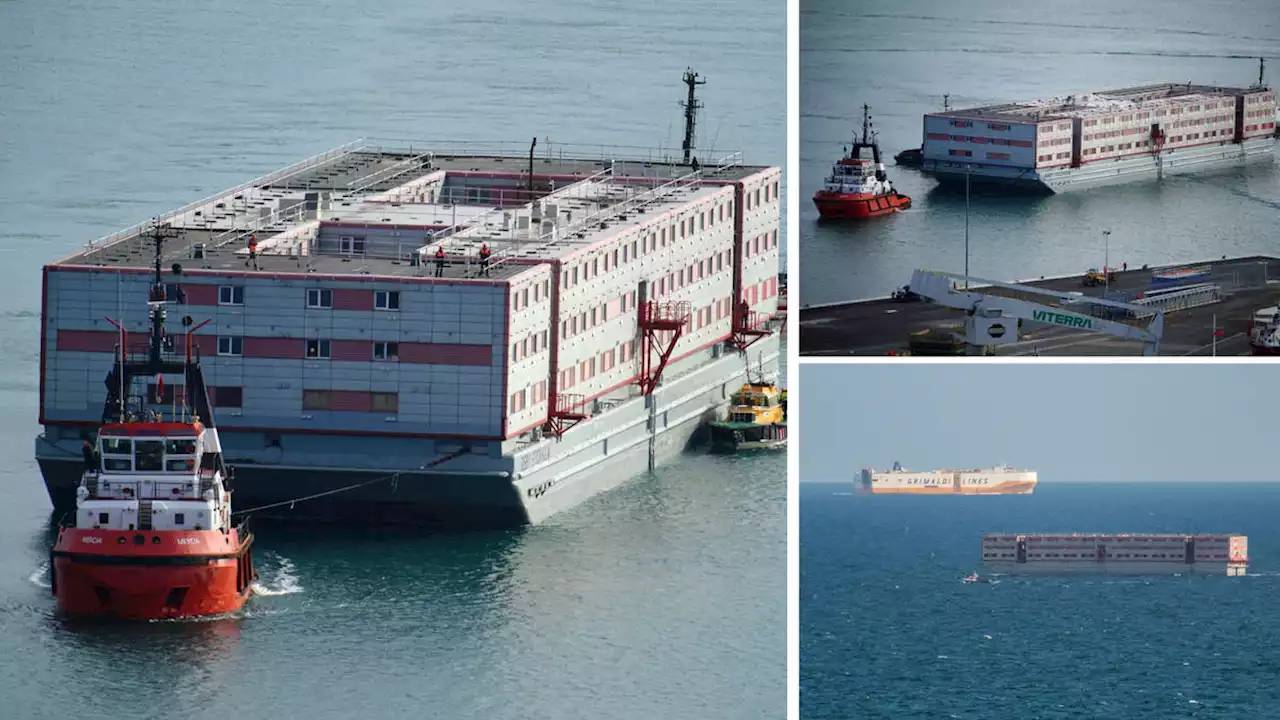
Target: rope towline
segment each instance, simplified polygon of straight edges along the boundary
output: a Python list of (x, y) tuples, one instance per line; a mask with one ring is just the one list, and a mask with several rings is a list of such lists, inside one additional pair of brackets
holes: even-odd
[[(392, 482), (392, 493), (398, 489), (398, 480), (400, 476), (415, 471), (400, 471), (365, 481), (323, 492), (241, 510), (233, 511), (232, 516), (248, 514), (253, 512), (287, 505), (292, 506), (296, 503), (336, 494), (387, 481)], [(439, 465), (471, 452), (471, 445), (467, 444), (458, 450), (447, 454), (424, 464), (419, 470), (425, 470)]]
[(230, 514), (234, 516), (287, 505), (291, 506), (298, 503), (356, 489), (381, 482), (391, 481), (396, 482), (402, 473), (398, 472), (362, 482), (319, 493), (235, 511)]

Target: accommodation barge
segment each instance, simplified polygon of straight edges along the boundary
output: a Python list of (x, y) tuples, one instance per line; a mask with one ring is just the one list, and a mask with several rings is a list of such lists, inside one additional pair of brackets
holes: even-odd
[(1144, 534), (1040, 533), (1034, 534), (988, 533), (982, 539), (982, 560), (992, 571), (1013, 574), (1098, 573), (1123, 574), (1211, 574), (1237, 576), (1246, 574), (1249, 561), (1247, 537), (1239, 534)]
[[(779, 167), (743, 165), (740, 155), (697, 161), (614, 147), (597, 153), (549, 145), (527, 150), (356, 141), (92, 243), (43, 269), (38, 462), (54, 508), (71, 510), (82, 471), (81, 446), (99, 424), (115, 352), (140, 350), (147, 337), (108, 324), (108, 314), (129, 330), (145, 327), (153, 237), (163, 234), (168, 312), (192, 332), (218, 416), (222, 453), (236, 475), (238, 509), (277, 504), (254, 515), (292, 520), (421, 525), (509, 526), (537, 522), (675, 456), (727, 405), (745, 366), (778, 367)], [(179, 375), (146, 387), (148, 403), (169, 408), (185, 392)], [(185, 336), (172, 335), (167, 350), (184, 352)]]
[(1270, 87), (1260, 84), (1245, 88), (1184, 84), (1149, 85), (1045, 100), (948, 110), (924, 115), (921, 170), (946, 184), (967, 182), (1054, 193), (1262, 161), (1271, 162), (1276, 141), (1276, 94)]

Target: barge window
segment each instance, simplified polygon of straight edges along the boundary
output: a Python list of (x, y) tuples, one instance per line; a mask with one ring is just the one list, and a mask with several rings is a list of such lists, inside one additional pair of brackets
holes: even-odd
[(217, 407), (236, 408), (242, 407), (243, 397), (243, 391), (242, 387), (234, 386), (219, 386), (211, 388), (213, 405)]
[(185, 525), (185, 513), (178, 512), (174, 514), (174, 525)]
[(364, 253), (364, 237), (344, 236), (340, 238), (340, 253), (345, 255), (360, 254)]
[(332, 291), (329, 289), (316, 289), (307, 289), (307, 306), (311, 308), (332, 308)]
[(308, 340), (306, 350), (308, 359), (330, 359), (330, 340)]
[(138, 440), (135, 444), (135, 469), (139, 472), (157, 472), (163, 470), (163, 460), (164, 442), (157, 440)]
[(375, 342), (373, 345), (373, 356), (374, 360), (387, 361), (394, 361), (398, 360), (398, 343), (392, 342)]
[(303, 410), (325, 410), (329, 409), (329, 391), (325, 390), (304, 390), (303, 399)]
[(375, 412), (398, 413), (398, 393), (378, 392), (373, 392), (371, 395), (371, 410)]
[(244, 305), (244, 288), (241, 286), (219, 286), (219, 305)]
[(128, 438), (118, 438), (108, 437), (102, 439), (102, 444), (101, 452), (104, 454), (132, 455), (132, 440)]
[(375, 309), (395, 311), (400, 309), (400, 295), (399, 291), (377, 291), (375, 294)]
[(220, 356), (242, 356), (242, 338), (237, 336), (218, 336), (217, 354)]

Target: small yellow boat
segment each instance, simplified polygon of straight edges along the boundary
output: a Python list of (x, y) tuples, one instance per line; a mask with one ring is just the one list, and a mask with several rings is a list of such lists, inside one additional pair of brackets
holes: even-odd
[(775, 449), (785, 448), (787, 439), (786, 403), (787, 391), (772, 383), (748, 378), (748, 382), (732, 395), (725, 419), (710, 422), (710, 436), (713, 451), (730, 452)]

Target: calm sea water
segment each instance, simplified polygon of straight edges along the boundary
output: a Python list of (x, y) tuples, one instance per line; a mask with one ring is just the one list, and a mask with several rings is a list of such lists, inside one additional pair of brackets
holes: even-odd
[[(1274, 717), (1280, 702), (1280, 624), (1280, 529), (1275, 522), (1275, 508), (1280, 506), (1280, 485), (1223, 482), (1194, 484), (1077, 484), (1042, 482), (1033, 496), (977, 497), (867, 496), (850, 494), (851, 486), (801, 484), (800, 533), (801, 706), (805, 720), (848, 718), (1027, 720), (1038, 718), (1161, 719)], [(960, 578), (980, 568), (980, 534), (1001, 531), (1240, 532), (1248, 535), (1252, 563), (1247, 577), (1008, 577), (993, 585), (964, 585)]]
[(227, 1), (214, 4), (1, 0), (0, 25), (0, 277), (7, 302), (0, 310), (9, 338), (0, 348), (0, 695), (11, 718), (226, 717), (230, 710), (253, 717), (775, 718), (785, 714), (785, 457), (746, 459), (697, 456), (631, 482), (541, 526), (520, 532), (425, 538), (259, 534), (264, 591), (234, 620), (105, 628), (67, 624), (55, 617), (47, 588), (48, 504), (32, 454), (36, 425), (40, 266), (97, 237), (359, 137), (489, 140), (680, 146), (682, 71), (689, 65), (706, 77), (698, 145), (745, 152), (747, 162), (785, 164), (785, 7), (774, 1), (634, 4), (614, 1), (515, 4), (486, 0), (461, 4)]
[[(908, 282), (914, 268), (963, 272), (965, 263), (964, 193), (935, 192), (936, 182), (911, 169), (893, 166), (893, 154), (920, 146), (923, 113), (940, 111), (947, 93), (952, 107), (967, 107), (1162, 82), (1202, 82), (1245, 86), (1257, 80), (1259, 54), (1271, 57), (1268, 77), (1274, 88), (1280, 75), (1280, 14), (1269, 0), (1163, 3), (1151, 0), (1121, 3), (1087, 0), (1051, 9), (1041, 4), (976, 0), (962, 4), (937, 0), (908, 0), (892, 3), (850, 3), (839, 0), (801, 0), (801, 212), (800, 302), (815, 304), (884, 295)], [(1272, 164), (1040, 198), (974, 197), (970, 213), (970, 274), (987, 279), (1008, 280), (1076, 273), (1105, 264), (1155, 265), (1261, 253), (1280, 254), (1273, 228), (1280, 217), (1280, 167)], [(820, 223), (811, 198), (861, 122), (861, 105), (869, 104), (892, 181), (914, 200), (910, 211), (869, 223)], [(1101, 232), (1112, 230), (1107, 244)]]

